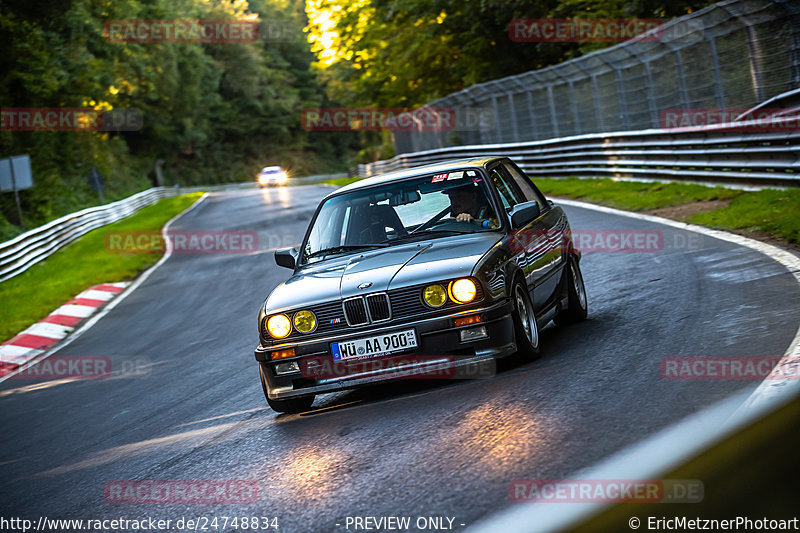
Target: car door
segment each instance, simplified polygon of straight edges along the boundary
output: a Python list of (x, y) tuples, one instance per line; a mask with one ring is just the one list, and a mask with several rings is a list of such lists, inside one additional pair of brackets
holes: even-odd
[(539, 205), (540, 215), (522, 228), (513, 229), (510, 245), (514, 261), (518, 264), (526, 278), (534, 307), (538, 313), (551, 303), (557, 291), (561, 268), (560, 235), (555, 231), (560, 217), (538, 191), (531, 185), (530, 181), (506, 160), (489, 170), (489, 174), (507, 212), (520, 203), (533, 201)]
[(565, 266), (565, 236), (568, 226), (567, 216), (560, 207), (554, 206), (548, 202), (529, 177), (516, 165), (511, 160), (507, 160), (502, 164), (506, 170), (520, 189), (527, 201), (536, 201), (541, 207), (543, 216), (541, 221), (547, 236), (547, 246), (548, 278), (543, 281), (542, 287), (537, 296), (541, 305), (545, 306), (559, 297), (560, 282)]

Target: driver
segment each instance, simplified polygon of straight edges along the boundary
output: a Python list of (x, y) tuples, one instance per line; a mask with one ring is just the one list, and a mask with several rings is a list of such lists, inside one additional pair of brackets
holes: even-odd
[(450, 189), (445, 191), (451, 201), (450, 215), (458, 221), (473, 223), (483, 227), (496, 227), (497, 222), (491, 218), (479, 218), (488, 214), (482, 212), (490, 210), (486, 197), (481, 193), (480, 188), (470, 184)]

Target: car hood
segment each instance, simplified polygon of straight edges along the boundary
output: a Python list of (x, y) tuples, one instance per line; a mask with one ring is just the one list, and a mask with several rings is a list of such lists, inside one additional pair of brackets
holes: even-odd
[(305, 267), (294, 274), (291, 278), (274, 289), (265, 303), (266, 310), (271, 313), (377, 292), (413, 285), (471, 275), (478, 260), (501, 239), (497, 233), (477, 233), (416, 242), (371, 250), (334, 258)]

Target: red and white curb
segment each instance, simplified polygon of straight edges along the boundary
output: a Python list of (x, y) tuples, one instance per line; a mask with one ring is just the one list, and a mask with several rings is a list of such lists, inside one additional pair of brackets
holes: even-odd
[(13, 372), (28, 363), (65, 338), (79, 323), (92, 315), (102, 306), (111, 300), (128, 286), (128, 281), (96, 285), (82, 292), (46, 317), (9, 340), (0, 345), (0, 377)]

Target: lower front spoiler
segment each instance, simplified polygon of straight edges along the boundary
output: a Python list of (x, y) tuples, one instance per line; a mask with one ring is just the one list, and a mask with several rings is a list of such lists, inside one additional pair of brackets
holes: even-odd
[[(466, 369), (473, 369), (476, 375), (485, 374), (487, 370), (493, 371), (497, 358), (513, 353), (517, 349), (514, 343), (502, 347), (484, 350), (474, 356), (454, 358), (445, 357), (402, 367), (383, 368), (354, 375), (345, 379), (337, 378), (322, 380), (318, 380), (316, 384), (295, 390), (292, 386), (268, 388), (268, 398), (273, 399), (282, 399), (295, 398), (314, 394), (346, 390), (374, 383), (405, 379), (420, 378), (434, 378), (449, 374), (455, 370)], [(463, 376), (469, 376), (472, 372), (466, 372)]]
[[(345, 390), (376, 383), (404, 379), (470, 379), (494, 374), (497, 359), (514, 353), (516, 349), (511, 312), (513, 308), (510, 300), (506, 299), (488, 307), (441, 317), (422, 319), (402, 326), (416, 328), (421, 344), (416, 351), (394, 357), (369, 359), (376, 365), (367, 363), (346, 375), (324, 374), (315, 379), (300, 375), (280, 377), (274, 375), (271, 362), (259, 358), (261, 366), (261, 374), (266, 395), (270, 400), (280, 400)], [(459, 342), (459, 331), (465, 327), (453, 327), (452, 319), (467, 314), (481, 314), (489, 338), (467, 342)], [(307, 347), (307, 354), (295, 358), (302, 367), (313, 356), (331, 360), (327, 342)], [(395, 358), (401, 360), (401, 365), (392, 365), (391, 360)], [(398, 329), (396, 324), (384, 329)]]

